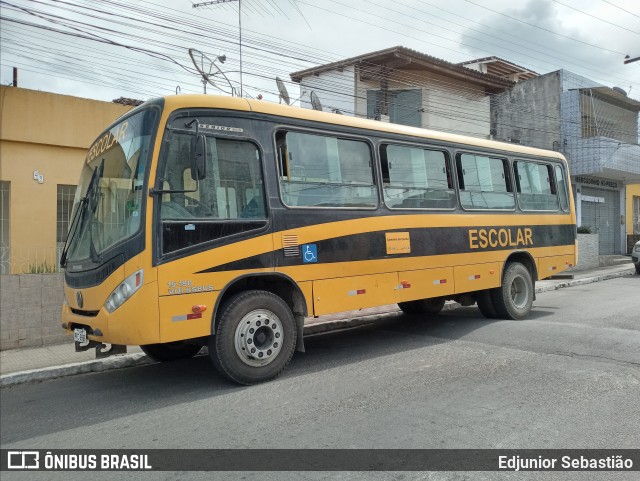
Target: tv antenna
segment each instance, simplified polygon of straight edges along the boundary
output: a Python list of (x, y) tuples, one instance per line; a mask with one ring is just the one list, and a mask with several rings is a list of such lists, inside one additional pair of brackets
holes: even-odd
[[(234, 97), (236, 94), (235, 89), (225, 74), (218, 66), (215, 61), (223, 63), (227, 60), (225, 55), (218, 56), (215, 60), (212, 60), (205, 54), (196, 49), (190, 48), (189, 50), (189, 54), (196, 69), (201, 76), (205, 95), (207, 93), (206, 90), (207, 83), (220, 90), (226, 93), (230, 93)], [(227, 92), (214, 82), (214, 75), (220, 74), (225, 79), (231, 90), (231, 92)]]
[(322, 105), (315, 91), (310, 92), (310, 98), (313, 110), (323, 111)]
[(290, 105), (291, 104), (290, 99), (290, 97), (286, 87), (284, 83), (280, 77), (276, 77), (276, 82), (279, 93), (279, 97), (280, 101), (284, 101), (286, 105)]
[(242, 5), (241, 0), (213, 0), (192, 4), (192, 8), (197, 8), (203, 6), (222, 4), (237, 1), (238, 3), (238, 13), (239, 35), (239, 46), (240, 76), (240, 88), (239, 90), (241, 98), (243, 95), (243, 71), (242, 48)]

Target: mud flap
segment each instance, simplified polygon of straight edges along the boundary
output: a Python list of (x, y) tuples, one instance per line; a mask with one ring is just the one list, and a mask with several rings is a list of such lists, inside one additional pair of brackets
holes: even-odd
[(75, 352), (83, 352), (93, 348), (97, 349), (96, 350), (96, 359), (101, 359), (109, 357), (113, 355), (121, 354), (125, 354), (127, 351), (127, 346), (123, 345), (111, 344), (111, 346), (108, 350), (106, 344), (96, 341), (90, 340), (85, 344), (75, 341)]

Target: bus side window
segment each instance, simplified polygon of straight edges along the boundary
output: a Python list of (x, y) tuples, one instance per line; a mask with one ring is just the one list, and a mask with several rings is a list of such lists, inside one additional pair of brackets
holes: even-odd
[(281, 131), (276, 134), (276, 149), (278, 160), (279, 174), (281, 179), (286, 179), (290, 178), (288, 153), (287, 150), (285, 137), (286, 133)]
[(279, 132), (276, 137), (280, 175), (280, 187), (283, 204), (292, 207), (333, 207), (376, 208), (378, 201), (377, 191), (374, 184), (372, 152), (368, 143), (361, 140), (353, 140), (335, 136), (294, 132)]
[(458, 155), (456, 160), (459, 182), (459, 191), (461, 207), (468, 209), (483, 209), (510, 210), (515, 208), (515, 201), (509, 173), (509, 167), (506, 159), (466, 153)]
[(565, 177), (564, 171), (562, 167), (557, 164), (554, 168), (555, 172), (556, 188), (559, 198), (561, 207), (563, 211), (569, 211), (569, 203), (567, 189), (567, 183)]
[(558, 198), (555, 192), (552, 169), (550, 164), (530, 161), (521, 161), (514, 162), (514, 171), (517, 180), (518, 202), (521, 209), (527, 211), (554, 211), (558, 210)]
[(395, 145), (381, 145), (381, 162), (385, 203), (389, 208), (422, 209), (450, 209), (456, 206), (455, 192), (450, 177), (448, 155), (443, 151), (424, 148), (417, 146)]

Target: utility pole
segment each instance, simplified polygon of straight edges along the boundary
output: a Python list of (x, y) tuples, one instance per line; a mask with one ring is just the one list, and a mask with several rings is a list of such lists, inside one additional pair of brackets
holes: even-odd
[(240, 71), (240, 97), (243, 97), (243, 78), (242, 55), (242, 35), (241, 12), (241, 0), (210, 0), (212, 1), (207, 1), (193, 4), (192, 7), (197, 8), (203, 6), (213, 5), (226, 3), (238, 1), (238, 12), (239, 34), (239, 49)]

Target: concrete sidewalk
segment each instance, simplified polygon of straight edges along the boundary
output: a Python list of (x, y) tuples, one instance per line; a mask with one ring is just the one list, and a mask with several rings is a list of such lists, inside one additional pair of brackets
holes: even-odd
[[(121, 368), (152, 363), (137, 346), (128, 348), (128, 353), (98, 360), (95, 359), (95, 349), (79, 353), (75, 352), (71, 337), (68, 343), (44, 347), (9, 350), (0, 352), (0, 387), (73, 375)], [(385, 317), (395, 315), (400, 311), (396, 304), (369, 309), (346, 312), (340, 314), (307, 319), (305, 323), (305, 335), (313, 334), (354, 327), (376, 322)], [(634, 274), (636, 270), (630, 261), (624, 264), (569, 272), (575, 277), (571, 279), (554, 279), (536, 282), (536, 293), (592, 283)], [(454, 302), (448, 302), (445, 306), (445, 310), (457, 309), (460, 305)]]

